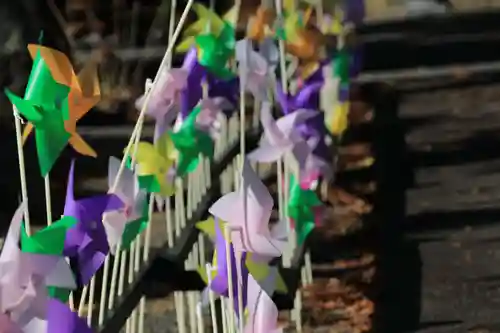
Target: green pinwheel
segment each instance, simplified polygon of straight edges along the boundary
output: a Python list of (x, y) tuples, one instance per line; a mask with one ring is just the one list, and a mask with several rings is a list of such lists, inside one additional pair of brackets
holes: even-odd
[(234, 77), (235, 75), (227, 66), (229, 59), (233, 56), (235, 47), (235, 32), (233, 27), (228, 22), (224, 22), (223, 28), (218, 36), (211, 33), (198, 35), (195, 40), (198, 50), (198, 62), (213, 74), (222, 79), (228, 79)]
[(303, 244), (309, 234), (314, 228), (319, 221), (320, 215), (319, 210), (323, 205), (314, 191), (302, 189), (294, 176), (290, 176), (290, 193), (287, 206), (288, 210), (288, 215), (293, 221), (295, 225), (295, 229), (297, 236), (297, 241), (299, 245)]
[(121, 242), (121, 249), (129, 249), (132, 243), (137, 237), (139, 235), (145, 230), (149, 221), (149, 202), (148, 200), (152, 200), (152, 197), (147, 200), (145, 200), (142, 215), (141, 217), (134, 221), (127, 223), (123, 232)]
[(77, 224), (77, 220), (70, 216), (63, 216), (61, 219), (42, 229), (30, 236), (29, 237), (24, 228), (22, 228), (21, 241), (21, 248), (23, 252), (48, 255), (56, 255), (63, 256), (64, 248), (67, 230), (73, 227)]
[(196, 126), (196, 119), (201, 111), (201, 107), (197, 106), (185, 119), (180, 128), (177, 132), (169, 132), (175, 148), (178, 152), (177, 171), (177, 175), (181, 177), (195, 170), (198, 165), (200, 157), (200, 154), (209, 158), (212, 159), (214, 154), (214, 143), (211, 137)]
[(26, 89), (24, 98), (19, 97), (6, 88), (5, 92), (7, 96), (19, 113), (35, 126), (36, 145), (39, 164), (42, 176), (45, 177), (50, 171), (58, 157), (67, 144), (70, 138), (70, 134), (65, 130), (63, 112), (63, 103), (67, 103), (67, 99), (70, 89), (68, 86), (57, 82), (52, 76), (49, 67), (39, 52), (34, 60), (31, 72)]

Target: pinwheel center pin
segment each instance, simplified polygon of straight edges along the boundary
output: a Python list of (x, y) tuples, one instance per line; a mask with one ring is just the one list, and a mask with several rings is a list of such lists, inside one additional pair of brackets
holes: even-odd
[(124, 209), (124, 213), (126, 217), (130, 217), (132, 212), (132, 207), (129, 205), (125, 205)]

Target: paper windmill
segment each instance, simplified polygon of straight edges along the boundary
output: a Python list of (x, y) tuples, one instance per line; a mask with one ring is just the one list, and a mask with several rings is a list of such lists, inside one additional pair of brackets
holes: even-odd
[[(103, 222), (106, 232), (108, 243), (112, 253), (116, 251), (116, 246), (121, 240), (128, 223), (143, 223), (143, 214), (144, 208), (147, 202), (146, 192), (140, 190), (139, 185), (134, 173), (130, 169), (125, 168), (118, 184), (118, 187), (115, 193), (124, 204), (123, 208), (117, 211), (110, 211), (103, 214)], [(121, 161), (114, 157), (110, 157), (108, 169), (108, 180), (110, 188), (115, 180), (120, 167)], [(130, 244), (133, 239), (125, 239), (123, 243)], [(129, 235), (135, 239), (136, 235)]]
[(257, 10), (255, 15), (251, 16), (248, 23), (246, 36), (251, 40), (261, 42), (267, 37), (271, 35), (271, 29), (272, 23), (275, 19), (275, 14), (271, 9), (260, 6)]
[(275, 304), (270, 297), (273, 291), (272, 284), (268, 284), (265, 288), (261, 286), (252, 275), (248, 275), (248, 299), (247, 303), (248, 313), (247, 322), (243, 333), (282, 333), (283, 329), (278, 326), (278, 310)]
[(288, 211), (289, 217), (294, 220), (297, 239), (299, 245), (303, 244), (309, 234), (320, 221), (320, 215), (323, 204), (319, 199), (314, 191), (310, 190), (305, 190), (301, 188), (295, 177), (291, 176), (290, 179), (290, 195), (288, 203)]
[(74, 195), (74, 162), (73, 160), (70, 170), (67, 187), (66, 199), (63, 216), (72, 216), (78, 221), (75, 227), (68, 230), (65, 243), (64, 253), (77, 261), (79, 267), (78, 272), (82, 284), (87, 284), (103, 263), (106, 256), (109, 251), (105, 228), (102, 222), (102, 216), (104, 212), (123, 208), (124, 204), (117, 195), (113, 194), (100, 195), (83, 199), (75, 200)]
[(222, 112), (224, 110), (232, 109), (233, 105), (226, 100), (225, 98), (221, 97), (217, 97), (213, 98), (206, 98), (201, 100), (198, 106), (201, 110), (199, 114), (196, 118), (196, 127), (206, 133), (215, 134), (218, 129), (217, 118)]
[[(47, 65), (52, 76), (58, 83), (64, 85), (68, 84), (66, 76), (70, 75), (70, 89), (67, 98), (62, 105), (62, 110), (65, 122), (64, 123), (65, 130), (70, 134), (69, 144), (78, 152), (83, 155), (95, 157), (97, 156), (96, 152), (90, 147), (76, 131), (76, 123), (100, 101), (100, 91), (98, 78), (96, 64), (90, 62), (81, 70), (77, 76), (67, 56), (61, 52), (53, 49), (38, 45), (28, 45), (28, 49), (34, 62), (39, 52)], [(24, 140), (30, 134), (33, 128), (33, 124), (28, 124), (25, 129), (23, 135)]]
[(204, 298), (206, 301), (208, 291), (211, 290), (219, 296), (229, 297), (229, 286), (228, 265), (231, 265), (231, 274), (233, 290), (232, 293), (234, 297), (234, 309), (237, 314), (238, 312), (238, 290), (237, 265), (240, 265), (243, 285), (241, 287), (243, 292), (242, 297), (243, 306), (246, 306), (246, 286), (248, 271), (245, 265), (246, 257), (246, 253), (237, 253), (231, 244), (230, 247), (230, 254), (231, 262), (227, 263), (227, 252), (226, 243), (227, 241), (224, 237), (222, 229), (222, 225), (219, 221), (215, 221), (214, 234), (215, 232), (215, 248), (213, 262), (214, 272), (206, 272), (205, 267), (201, 267), (199, 270), (201, 276), (207, 284), (207, 288), (204, 292)]
[(302, 139), (298, 131), (297, 126), (317, 114), (317, 112), (308, 110), (299, 110), (283, 117), (276, 121), (272, 118), (271, 111), (271, 105), (268, 101), (262, 104), (261, 115), (261, 120), (264, 130), (264, 135), (258, 148), (248, 155), (248, 159), (263, 163), (267, 163), (274, 162), (281, 158), (286, 154), (291, 154), (298, 165), (298, 169), (304, 169), (306, 160), (309, 153), (309, 148), (306, 141)]
[(181, 125), (179, 130), (176, 132), (171, 132), (170, 135), (176, 150), (178, 151), (177, 174), (178, 176), (183, 177), (186, 173), (194, 171), (198, 165), (200, 154), (213, 159), (214, 151), (214, 143), (211, 137), (206, 133), (198, 128), (196, 124), (196, 120), (198, 116), (202, 111), (201, 107), (196, 107), (188, 116)]
[[(174, 120), (177, 115), (178, 108), (174, 107), (180, 105), (181, 92), (187, 87), (187, 80), (188, 74), (187, 70), (181, 68), (169, 69), (165, 68), (161, 70), (159, 78), (154, 90), (150, 92), (151, 96), (149, 98), (146, 114), (154, 118), (155, 120), (155, 141), (164, 133), (167, 128)], [(149, 78), (146, 82), (145, 94), (140, 97), (136, 102), (136, 108), (140, 111), (143, 107), (146, 99), (146, 95), (151, 88), (152, 83)]]
[[(244, 160), (241, 183), (243, 185), (238, 192), (232, 192), (223, 196), (210, 207), (209, 212), (216, 217), (228, 223), (231, 229), (231, 239), (236, 251), (253, 253), (271, 257), (278, 257), (282, 255), (283, 250), (286, 245), (286, 236), (283, 228), (279, 227), (274, 228), (273, 231), (269, 230), (269, 221), (273, 205), (273, 200), (266, 187), (252, 169), (249, 164), (248, 160)], [(284, 221), (280, 221), (278, 225), (284, 224)]]
[[(140, 187), (146, 190), (150, 193), (156, 193), (161, 196), (168, 197), (173, 195), (175, 189), (173, 185), (175, 174), (173, 167), (173, 162), (177, 157), (177, 153), (174, 149), (174, 145), (169, 133), (167, 132), (160, 136), (154, 145), (148, 142), (138, 142), (135, 159), (138, 166), (137, 173), (139, 180)], [(134, 151), (133, 147), (130, 151)]]
[(195, 38), (196, 44), (198, 51), (198, 61), (203, 66), (211, 73), (220, 78), (227, 79), (234, 77), (233, 73), (227, 66), (228, 60), (233, 56), (235, 44), (235, 35), (234, 28), (229, 23), (225, 22), (221, 33), (217, 36), (211, 33), (199, 35)]
[[(60, 73), (59, 77), (53, 77), (50, 70), (49, 64), (45, 58), (43, 49), (38, 49), (34, 59), (24, 98), (17, 96), (8, 90), (5, 91), (8, 97), (19, 113), (23, 115), (30, 122), (34, 125), (35, 131), (37, 152), (40, 169), (42, 176), (45, 177), (50, 171), (58, 157), (67, 144), (71, 135), (65, 130), (63, 114), (63, 103), (67, 100), (71, 78), (70, 73)], [(64, 80), (66, 85), (59, 82)]]
[(250, 91), (254, 96), (260, 100), (267, 100), (267, 90), (268, 92), (271, 77), (276, 67), (279, 54), (277, 48), (272, 41), (266, 40), (262, 42), (260, 52), (254, 52), (251, 41), (247, 39), (244, 39), (236, 43), (236, 58), (239, 63), (240, 82), (242, 79), (246, 84), (246, 89)]
[(71, 273), (71, 270), (63, 257), (28, 253), (22, 253), (18, 245), (23, 215), (26, 207), (23, 203), (17, 210), (13, 217), (0, 258), (0, 312), (5, 315), (0, 321), (0, 328), (9, 327), (16, 332), (39, 332), (34, 322), (38, 320), (44, 320), (47, 315), (47, 286), (75, 289), (76, 285)]

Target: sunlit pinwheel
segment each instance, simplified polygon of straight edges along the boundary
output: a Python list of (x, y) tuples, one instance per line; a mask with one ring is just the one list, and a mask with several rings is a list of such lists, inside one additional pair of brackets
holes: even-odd
[[(209, 211), (214, 216), (228, 223), (231, 230), (231, 239), (236, 251), (253, 253), (264, 256), (277, 257), (281, 256), (286, 243), (286, 234), (283, 232), (286, 228), (277, 227), (270, 231), (269, 222), (273, 205), (273, 200), (265, 185), (261, 181), (250, 166), (248, 161), (244, 160), (241, 183), (243, 185), (238, 191), (226, 194), (213, 204)], [(281, 221), (277, 225), (282, 225), (285, 221)]]
[(316, 115), (318, 112), (307, 110), (299, 110), (283, 117), (275, 121), (272, 116), (271, 111), (271, 104), (264, 101), (261, 111), (261, 120), (264, 130), (264, 135), (261, 140), (258, 148), (248, 155), (248, 159), (263, 163), (267, 163), (274, 162), (285, 156), (285, 154), (291, 154), (299, 169), (304, 169), (307, 157), (311, 151), (305, 140), (300, 135), (298, 131), (298, 126), (308, 119)]
[[(177, 115), (178, 111), (177, 107), (180, 103), (181, 93), (187, 86), (188, 71), (181, 68), (169, 69), (165, 68), (160, 71), (160, 75), (157, 83), (152, 92), (151, 90), (146, 112), (146, 114), (154, 118), (155, 120), (155, 141), (164, 133), (167, 128), (174, 120)], [(136, 107), (138, 110), (142, 109), (146, 100), (146, 96), (152, 85), (150, 78), (146, 82), (145, 93), (136, 102)]]
[[(103, 223), (105, 228), (109, 246), (112, 253), (116, 250), (116, 245), (120, 242), (126, 228), (127, 224), (135, 222), (142, 219), (147, 198), (146, 192), (141, 190), (137, 180), (133, 171), (127, 168), (125, 168), (118, 184), (118, 187), (115, 193), (124, 205), (123, 209), (107, 212), (103, 215)], [(108, 179), (109, 187), (113, 186), (121, 164), (120, 160), (114, 157), (110, 157), (108, 168)], [(125, 243), (130, 243), (127, 239)]]

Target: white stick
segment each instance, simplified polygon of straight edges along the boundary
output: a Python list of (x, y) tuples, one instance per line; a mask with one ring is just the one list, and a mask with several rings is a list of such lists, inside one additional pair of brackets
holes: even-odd
[(212, 325), (212, 332), (215, 333), (219, 333), (218, 328), (216, 315), (215, 304), (215, 300), (213, 292), (210, 287), (212, 280), (211, 276), (212, 272), (212, 271), (217, 268), (212, 268), (212, 266), (208, 263), (207, 262), (206, 267), (206, 268), (208, 283), (209, 288), (208, 289), (208, 293), (210, 308), (211, 317)]
[(24, 156), (22, 137), (21, 119), (17, 110), (15, 106), (13, 106), (14, 119), (16, 135), (16, 140), (18, 156), (18, 161), (20, 177), (21, 189), (21, 197), (23, 202), (26, 206), (24, 213), (25, 228), (28, 235), (31, 235), (31, 230), (29, 214), (28, 201), (28, 196), (25, 165)]
[(51, 199), (50, 180), (48, 173), (44, 178), (45, 201), (46, 203), (46, 213), (47, 225), (51, 225), (52, 223)]

